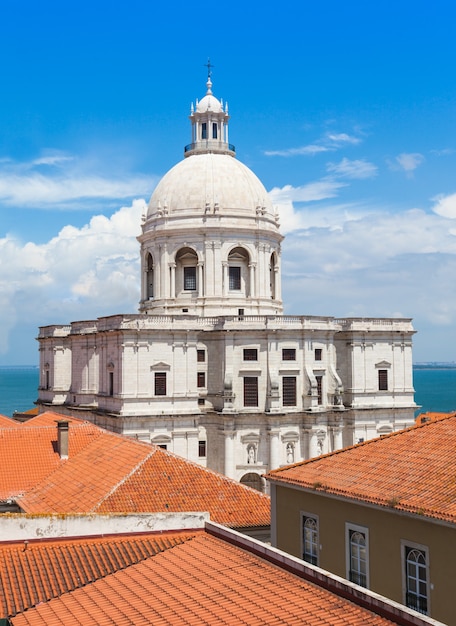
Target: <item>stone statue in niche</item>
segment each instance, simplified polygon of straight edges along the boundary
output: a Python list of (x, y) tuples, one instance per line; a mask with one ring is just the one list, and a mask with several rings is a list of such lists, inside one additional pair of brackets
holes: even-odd
[(294, 462), (294, 447), (293, 443), (289, 442), (286, 446), (286, 451), (287, 463), (289, 463), (289, 464)]
[(247, 463), (250, 464), (254, 464), (256, 461), (256, 448), (254, 444), (249, 444), (247, 448)]

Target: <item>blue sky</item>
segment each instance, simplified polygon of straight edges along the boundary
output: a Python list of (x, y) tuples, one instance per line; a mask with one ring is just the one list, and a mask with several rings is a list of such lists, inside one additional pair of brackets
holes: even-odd
[(326, 1), (238, 2), (158, 3), (147, 1), (16, 2), (0, 3), (0, 364), (37, 363), (37, 326), (136, 311), (139, 298), (139, 259), (137, 242), (142, 212), (159, 178), (183, 156), (183, 146), (190, 141), (189, 104), (204, 95), (207, 57), (213, 62), (213, 93), (230, 104), (230, 141), (236, 145), (237, 156), (261, 178), (279, 210), (285, 239), (283, 247), (283, 291), (286, 313), (332, 316), (401, 316), (415, 318), (414, 360), (456, 360), (456, 39), (454, 35), (456, 5), (449, 1)]

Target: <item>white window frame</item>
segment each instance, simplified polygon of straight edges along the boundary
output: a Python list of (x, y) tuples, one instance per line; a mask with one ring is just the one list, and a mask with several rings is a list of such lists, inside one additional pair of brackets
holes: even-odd
[(432, 587), (430, 580), (430, 567), (429, 550), (428, 546), (404, 539), (401, 539), (401, 559), (402, 579), (403, 601), (404, 606), (408, 606), (407, 602), (408, 584), (406, 550), (416, 550), (423, 553), (425, 557), (426, 585), (426, 601), (427, 603), (426, 612), (423, 612), (418, 609), (414, 609), (425, 615), (431, 615), (430, 606), (430, 592)]
[[(319, 516), (313, 513), (301, 511), (301, 559), (307, 563), (313, 564), (319, 566), (320, 561), (319, 554), (320, 550), (319, 535)], [(306, 520), (314, 520), (316, 523), (316, 528), (315, 541), (311, 543), (313, 543), (315, 547), (315, 551), (316, 563), (312, 563), (312, 562), (305, 559), (304, 525)]]
[[(348, 522), (345, 523), (345, 537), (346, 559), (346, 577), (350, 582), (350, 573), (352, 569), (351, 565), (352, 561), (351, 541), (352, 533), (361, 533), (365, 539), (365, 553), (366, 573), (365, 571), (366, 583), (365, 588), (370, 589), (369, 560), (369, 528)], [(358, 571), (358, 573), (364, 573)]]

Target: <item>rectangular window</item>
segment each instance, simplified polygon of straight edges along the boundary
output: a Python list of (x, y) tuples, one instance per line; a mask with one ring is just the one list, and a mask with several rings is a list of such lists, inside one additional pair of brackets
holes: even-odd
[(205, 362), (205, 350), (203, 349), (198, 349), (197, 352), (197, 362)]
[(217, 139), (217, 123), (213, 123), (212, 126), (212, 137), (213, 139)]
[(314, 565), (318, 565), (318, 519), (313, 516), (308, 516), (303, 513), (301, 518), (302, 522), (302, 559)]
[(198, 388), (205, 387), (206, 385), (206, 379), (205, 372), (198, 372), (197, 375), (197, 386)]
[(352, 582), (363, 587), (368, 587), (368, 529), (362, 527), (346, 524), (347, 560), (347, 578)]
[(154, 390), (155, 396), (166, 396), (166, 372), (155, 372), (154, 383)]
[(286, 348), (282, 349), (282, 360), (285, 361), (295, 361), (296, 359), (296, 350), (293, 348)]
[(114, 394), (114, 372), (109, 372), (109, 396), (113, 396)]
[(240, 290), (241, 288), (241, 268), (239, 267), (231, 267), (230, 265), (229, 270), (229, 290)]
[(204, 441), (200, 440), (198, 443), (198, 456), (201, 457), (206, 457), (206, 441)]
[(296, 406), (297, 402), (297, 393), (296, 376), (282, 376), (282, 398), (283, 406)]
[(251, 348), (249, 349), (244, 349), (243, 352), (243, 360), (246, 361), (257, 361), (258, 359), (258, 350), (256, 349)]
[(196, 291), (196, 267), (184, 267), (184, 290), (189, 291)]
[(412, 545), (404, 545), (405, 579), (405, 605), (423, 614), (428, 614), (428, 563), (427, 550), (422, 547), (415, 547)]
[(321, 375), (317, 375), (316, 377), (315, 375), (317, 386), (317, 404), (322, 406), (323, 402), (323, 376)]
[(258, 407), (258, 377), (244, 377), (244, 407)]
[(380, 391), (384, 391), (388, 390), (388, 370), (384, 369), (379, 369), (378, 372), (378, 388)]
[(49, 370), (46, 370), (45, 373), (45, 389), (48, 390), (50, 389), (50, 375)]
[(320, 348), (316, 348), (315, 351), (315, 361), (321, 361), (322, 359), (322, 349)]
[(201, 132), (201, 138), (203, 139), (207, 139), (207, 123), (202, 123)]

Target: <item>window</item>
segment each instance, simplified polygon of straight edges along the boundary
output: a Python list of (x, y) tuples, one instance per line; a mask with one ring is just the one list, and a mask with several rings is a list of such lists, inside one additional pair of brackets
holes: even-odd
[(323, 385), (323, 376), (321, 375), (317, 375), (316, 377), (315, 375), (317, 386), (317, 404), (322, 406), (323, 402), (323, 393), (322, 389)]
[(159, 447), (162, 449), (167, 450), (167, 444), (158, 444), (158, 448)]
[(428, 614), (428, 608), (427, 557), (426, 550), (411, 546), (405, 545), (405, 592), (406, 596), (405, 601), (406, 606), (424, 614)]
[(206, 457), (206, 441), (204, 441), (200, 440), (198, 443), (198, 456), (201, 457)]
[(368, 529), (352, 525), (346, 525), (348, 549), (347, 558), (348, 579), (352, 582), (363, 587), (368, 587)]
[(212, 123), (212, 137), (213, 139), (217, 139), (217, 123)]
[(296, 376), (282, 376), (282, 398), (283, 406), (296, 406), (297, 402), (296, 383)]
[(198, 398), (198, 405), (200, 406), (204, 406), (205, 404), (205, 398)]
[(257, 361), (258, 359), (258, 350), (256, 349), (251, 348), (249, 349), (244, 349), (243, 352), (243, 360), (246, 361)]
[(113, 372), (109, 372), (109, 396), (113, 396), (114, 394), (114, 374)]
[(316, 348), (314, 353), (315, 359), (315, 361), (321, 361), (322, 359), (322, 349), (320, 348)]
[(166, 372), (155, 372), (154, 382), (155, 391), (154, 389), (155, 396), (165, 396), (166, 394)]
[(205, 350), (203, 349), (198, 349), (197, 352), (197, 362), (205, 362)]
[(207, 123), (202, 123), (201, 134), (202, 139), (207, 139)]
[(234, 267), (230, 266), (229, 269), (229, 290), (240, 290), (241, 288), (241, 268), (239, 267)]
[(205, 372), (198, 372), (197, 375), (197, 386), (198, 388), (205, 387), (206, 385), (206, 379)]
[(244, 407), (258, 407), (258, 377), (244, 377)]
[(315, 517), (302, 514), (302, 559), (314, 565), (318, 565), (318, 521)]
[(286, 348), (282, 349), (282, 360), (285, 361), (295, 361), (296, 359), (296, 350), (293, 348)]
[(192, 291), (196, 290), (196, 267), (184, 267), (184, 290), (188, 291)]
[(387, 391), (388, 389), (388, 370), (384, 369), (379, 369), (378, 372), (378, 389), (381, 391)]
[(50, 373), (48, 369), (46, 370), (45, 371), (45, 389), (48, 390), (50, 389)]

